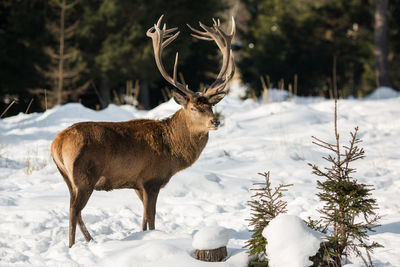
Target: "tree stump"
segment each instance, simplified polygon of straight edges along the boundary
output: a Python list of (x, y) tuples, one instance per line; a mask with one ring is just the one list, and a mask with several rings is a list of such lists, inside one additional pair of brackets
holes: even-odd
[(212, 262), (218, 262), (223, 261), (226, 259), (227, 255), (227, 251), (226, 246), (215, 249), (207, 250), (202, 250), (196, 249), (194, 253), (196, 259), (203, 261)]

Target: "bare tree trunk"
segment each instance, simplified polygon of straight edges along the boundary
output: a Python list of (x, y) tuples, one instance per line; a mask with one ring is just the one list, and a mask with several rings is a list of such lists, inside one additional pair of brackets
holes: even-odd
[(64, 20), (65, 14), (66, 4), (65, 0), (61, 0), (63, 1), (60, 4), (61, 11), (60, 18), (60, 29), (59, 50), (59, 63), (58, 70), (59, 68), (58, 75), (58, 81), (56, 97), (56, 104), (60, 105), (62, 102), (62, 97), (63, 83), (64, 77), (63, 73), (64, 65), (64, 26), (65, 18)]
[(150, 97), (150, 89), (147, 82), (145, 80), (140, 86), (140, 91), (141, 93), (139, 99), (140, 99), (140, 103), (143, 107), (145, 109), (149, 109), (151, 108)]
[(100, 86), (98, 94), (99, 99), (100, 103), (101, 109), (103, 109), (107, 107), (111, 101), (110, 89), (108, 85), (108, 81), (107, 78), (102, 78), (100, 82)]
[(390, 86), (389, 77), (387, 53), (387, 12), (389, 0), (376, 0), (375, 20), (374, 29), (374, 52), (375, 60), (376, 76), (377, 86)]

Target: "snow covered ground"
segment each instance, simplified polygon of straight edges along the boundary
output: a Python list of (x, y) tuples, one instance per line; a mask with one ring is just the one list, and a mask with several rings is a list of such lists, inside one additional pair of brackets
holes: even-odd
[[(209, 142), (198, 161), (191, 167), (175, 175), (167, 186), (161, 191), (158, 199), (155, 231), (140, 232), (142, 205), (133, 190), (117, 190), (110, 192), (94, 192), (83, 212), (83, 220), (96, 241), (87, 243), (78, 229), (77, 240), (72, 250), (68, 248), (69, 192), (50, 157), (50, 143), (59, 131), (76, 122), (91, 120), (96, 121), (121, 121), (139, 117), (160, 118), (172, 115), (179, 107), (173, 101), (163, 104), (148, 112), (136, 110), (132, 107), (111, 105), (105, 110), (96, 112), (77, 104), (58, 106), (43, 113), (23, 114), (0, 120), (0, 266), (222, 266), (246, 266), (248, 256), (242, 246), (250, 236), (246, 220), (249, 216), (248, 201), (251, 195), (250, 189), (253, 183), (265, 181), (257, 173), (270, 170), (272, 185), (293, 183), (286, 195), (289, 213), (305, 219), (309, 216), (317, 218), (317, 210), (321, 205), (316, 196), (316, 177), (312, 175), (308, 162), (325, 166), (321, 156), (326, 156), (326, 151), (310, 143), (313, 135), (325, 140), (333, 140), (333, 102), (316, 98), (297, 98), (285, 101), (263, 104), (249, 100), (243, 101), (230, 95), (215, 107), (224, 115), (223, 126), (217, 131), (211, 132)], [(400, 97), (398, 93), (385, 98), (386, 93), (378, 91), (367, 100), (340, 100), (338, 122), (342, 143), (347, 144), (350, 132), (358, 125), (367, 158), (354, 164), (359, 169), (355, 175), (360, 182), (375, 185), (374, 195), (379, 202), (382, 226), (370, 237), (385, 246), (373, 254), (374, 266), (400, 266)], [(199, 262), (192, 257), (192, 236), (199, 228), (218, 225), (227, 228), (230, 236), (227, 261), (223, 263), (211, 263)], [(268, 96), (280, 93), (272, 90)]]

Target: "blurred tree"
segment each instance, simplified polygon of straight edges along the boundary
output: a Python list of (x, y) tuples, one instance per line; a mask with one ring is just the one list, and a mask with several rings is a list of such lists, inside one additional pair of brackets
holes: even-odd
[(167, 86), (156, 68), (150, 39), (146, 35), (146, 31), (157, 21), (161, 14), (165, 14), (165, 22), (172, 27), (179, 27), (181, 34), (177, 40), (165, 50), (164, 59), (167, 71), (172, 72), (173, 63), (175, 52), (179, 50), (179, 62), (178, 71), (182, 72), (189, 85), (194, 90), (199, 87), (200, 83), (211, 83), (213, 76), (208, 75), (206, 71), (217, 71), (219, 59), (217, 56), (218, 48), (207, 42), (199, 42), (191, 37), (185, 23), (197, 25), (199, 20), (205, 23), (210, 23), (212, 17), (217, 16), (226, 6), (220, 1), (207, 0), (201, 1), (186, 1), (182, 0), (172, 1), (150, 0), (146, 1), (108, 0), (104, 1), (94, 0), (90, 0), (82, 2), (82, 26), (78, 31), (80, 43), (80, 48), (83, 52), (85, 62), (91, 67), (87, 69), (87, 75), (93, 79), (94, 83), (93, 91), (97, 94), (102, 108), (110, 103), (113, 91), (119, 94), (125, 91), (124, 87), (128, 80), (140, 80), (140, 101), (147, 108), (158, 104), (162, 96), (160, 89)]
[(387, 16), (388, 10), (389, 0), (376, 0), (375, 18), (374, 29), (374, 42), (375, 70), (376, 74), (377, 86), (390, 86), (389, 77), (388, 61), (387, 34)]
[[(0, 109), (2, 112), (13, 99), (18, 100), (7, 113), (6, 115), (10, 115), (15, 114), (20, 111), (25, 111), (32, 98), (27, 91), (29, 88), (33, 88), (42, 82), (42, 78), (34, 67), (35, 64), (43, 64), (47, 61), (42, 49), (49, 37), (46, 32), (44, 25), (44, 18), (47, 11), (47, 7), (43, 0), (33, 0), (29, 1), (17, 0), (4, 0), (0, 2)], [(33, 101), (32, 109), (37, 108), (38, 101)]]
[(399, 39), (400, 33), (400, 0), (390, 0), (388, 8), (388, 57), (389, 71), (391, 86), (396, 89), (400, 91), (400, 37)]
[[(99, 103), (105, 108), (113, 96), (119, 99), (132, 80), (140, 90), (139, 101), (147, 108), (158, 104), (162, 98), (161, 90), (170, 85), (164, 82), (155, 65), (150, 40), (145, 34), (146, 30), (154, 24), (161, 14), (165, 14), (165, 21), (171, 26), (178, 26), (182, 35), (165, 51), (164, 58), (167, 71), (172, 72), (174, 55), (177, 50), (180, 54), (179, 70), (193, 90), (212, 82), (219, 67), (220, 57), (215, 44), (191, 38), (186, 23), (196, 26), (199, 20), (210, 25), (212, 17), (228, 18), (235, 13), (243, 48), (241, 54), (235, 57), (241, 72), (243, 81), (251, 86), (258, 95), (261, 89), (260, 75), (269, 75), (275, 87), (282, 78), (287, 86), (298, 74), (298, 95), (320, 94), (327, 95), (328, 88), (332, 86), (333, 57), (337, 59), (337, 82), (344, 95), (364, 95), (376, 87), (374, 56), (374, 41), (373, 37), (374, 15), (377, 0), (340, 0), (336, 1), (324, 0), (217, 0), (191, 1), (179, 0), (173, 1), (149, 0), (85, 0), (76, 5), (66, 17), (66, 28), (78, 20), (79, 25), (70, 38), (65, 39), (66, 55), (77, 48), (65, 66), (71, 70), (77, 67), (74, 87), (78, 88), (82, 81), (93, 81), (83, 96), (69, 96), (68, 101), (79, 98), (92, 108)], [(51, 21), (60, 20), (48, 0), (2, 0), (0, 7), (0, 110), (4, 109), (14, 99), (18, 100), (6, 115), (25, 110), (33, 98), (27, 90), (47, 86), (51, 88), (62, 83), (47, 79), (38, 69), (49, 71), (54, 64), (54, 57), (59, 51), (54, 50), (60, 43), (46, 26), (46, 18)], [(391, 0), (387, 8), (388, 36), (388, 60), (390, 83), (395, 88), (400, 88), (400, 6), (400, 0)], [(31, 111), (40, 110), (37, 98), (31, 106)]]
[[(51, 107), (57, 104), (61, 104), (65, 103), (69, 100), (77, 101), (79, 96), (90, 86), (88, 81), (82, 84), (78, 84), (81, 79), (81, 71), (85, 68), (85, 64), (77, 60), (79, 53), (75, 45), (70, 41), (74, 36), (75, 32), (78, 27), (78, 20), (72, 21), (70, 18), (70, 14), (78, 3), (77, 0), (72, 2), (65, 0), (53, 0), (48, 3), (52, 6), (54, 20), (47, 20), (46, 27), (52, 36), (54, 41), (53, 46), (44, 46), (44, 52), (51, 60), (44, 69), (37, 65), (36, 67), (43, 76), (47, 79), (51, 89), (47, 94), (46, 103), (42, 102), (42, 106)], [(29, 91), (36, 94), (43, 94), (44, 89), (34, 89)]]
[(242, 0), (245, 4), (249, 13), (249, 19), (245, 28), (240, 32), (243, 39), (244, 47), (243, 57), (238, 67), (242, 70), (244, 82), (250, 85), (258, 96), (262, 88), (260, 80), (260, 75), (269, 75), (275, 86), (279, 80), (283, 79), (285, 84), (292, 83), (296, 73), (298, 77), (298, 95), (328, 95), (328, 88), (332, 86), (332, 78), (333, 58), (337, 57), (337, 76), (338, 88), (341, 88), (344, 95), (353, 95), (357, 96), (359, 87), (363, 80), (369, 80), (364, 85), (368, 90), (371, 85), (371, 72), (366, 77), (366, 70), (372, 65), (372, 53), (373, 49), (372, 36), (372, 10), (370, 0), (340, 0), (336, 1), (320, 0), (279, 1), (275, 0)]
[[(224, 0), (187, 1), (179, 0), (170, 2), (158, 0), (143, 1), (139, 0), (130, 1), (126, 0), (92, 0), (82, 1), (72, 9), (65, 10), (64, 44), (63, 63), (60, 57), (62, 42), (61, 25), (51, 26), (48, 21), (61, 21), (59, 10), (54, 13), (53, 1), (39, 0), (26, 1), (20, 0), (6, 0), (0, 2), (0, 90), (3, 100), (12, 101), (12, 97), (26, 97), (25, 108), (31, 99), (27, 89), (46, 87), (69, 93), (67, 97), (61, 93), (62, 98), (66, 97), (68, 101), (77, 99), (77, 95), (70, 95), (70, 88), (78, 88), (82, 81), (93, 81), (84, 95), (79, 97), (93, 107), (100, 101), (101, 107), (106, 107), (110, 101), (113, 92), (119, 95), (124, 91), (127, 81), (135, 80), (140, 87), (140, 100), (145, 102), (147, 108), (158, 104), (162, 98), (161, 89), (169, 85), (164, 82), (155, 65), (150, 39), (144, 33), (155, 23), (161, 14), (165, 14), (165, 20), (169, 25), (180, 27), (181, 35), (165, 52), (164, 59), (168, 71), (172, 71), (174, 55), (177, 50), (180, 54), (179, 69), (193, 90), (199, 89), (201, 83), (208, 84), (212, 82), (219, 67), (220, 59), (216, 45), (210, 42), (200, 42), (192, 38), (186, 24), (187, 22), (197, 27), (198, 20), (210, 25), (212, 17), (218, 17), (227, 7)], [(79, 26), (75, 30), (68, 27), (79, 21)], [(59, 97), (55, 97), (55, 102), (64, 102)], [(40, 101), (35, 101), (30, 110), (35, 110), (33, 106)], [(18, 105), (15, 104), (8, 114)], [(20, 106), (19, 111), (26, 110)], [(72, 1), (66, 1), (67, 6)], [(63, 66), (61, 72), (59, 65)]]

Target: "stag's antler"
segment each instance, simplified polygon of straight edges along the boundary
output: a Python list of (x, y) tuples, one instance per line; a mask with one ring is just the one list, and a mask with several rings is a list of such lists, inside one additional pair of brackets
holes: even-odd
[[(234, 18), (232, 16), (232, 29), (229, 35), (225, 34), (220, 28), (220, 23), (219, 18), (217, 21), (213, 19), (214, 24), (210, 27), (206, 26), (200, 22), (199, 23), (200, 27), (205, 31), (202, 31), (195, 29), (189, 25), (186, 25), (197, 34), (191, 34), (196, 38), (209, 41), (215, 41), (222, 53), (223, 57), (222, 66), (217, 78), (205, 92), (201, 95), (205, 97), (209, 97), (220, 94), (221, 98), (228, 92), (224, 91), (227, 84), (233, 77), (235, 70), (235, 66), (231, 49), (231, 42), (234, 36), (236, 30)], [(146, 35), (152, 38), (156, 64), (161, 74), (167, 81), (186, 95), (191, 97), (197, 94), (190, 90), (186, 84), (177, 81), (177, 72), (178, 52), (176, 55), (173, 74), (173, 78), (168, 74), (163, 66), (161, 54), (163, 49), (174, 40), (176, 39), (180, 32), (173, 33), (179, 28), (166, 29), (165, 23), (162, 28), (160, 28), (161, 22), (163, 15), (162, 15), (156, 24), (147, 31)], [(227, 74), (229, 63), (231, 66), (231, 72)]]
[(173, 78), (168, 74), (163, 66), (161, 54), (163, 49), (169, 44), (177, 38), (180, 32), (173, 33), (179, 28), (166, 29), (166, 24), (164, 24), (162, 29), (160, 29), (161, 22), (163, 17), (163, 14), (159, 19), (157, 23), (147, 31), (146, 35), (152, 39), (153, 43), (154, 54), (157, 66), (162, 76), (171, 84), (178, 89), (187, 96), (191, 96), (195, 94), (193, 91), (191, 91), (185, 83), (181, 83), (177, 81), (177, 71), (178, 53), (176, 53), (174, 68), (173, 74)]
[[(221, 69), (216, 79), (212, 85), (208, 88), (204, 94), (207, 97), (218, 94), (226, 94), (226, 90), (225, 92), (224, 89), (226, 85), (232, 78), (235, 72), (235, 68), (232, 51), (231, 50), (231, 42), (235, 34), (236, 29), (235, 24), (234, 18), (232, 16), (232, 26), (231, 33), (228, 35), (223, 32), (220, 28), (220, 20), (213, 19), (214, 25), (211, 27), (206, 26), (200, 22), (199, 23), (200, 26), (204, 31), (197, 30), (189, 25), (186, 25), (197, 34), (192, 34), (194, 37), (202, 40), (215, 41), (217, 45), (221, 51), (223, 56), (223, 60)], [(231, 70), (230, 74), (226, 75), (228, 68), (229, 64), (231, 64)]]

